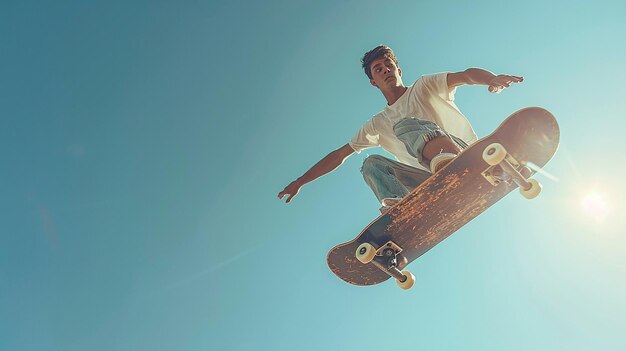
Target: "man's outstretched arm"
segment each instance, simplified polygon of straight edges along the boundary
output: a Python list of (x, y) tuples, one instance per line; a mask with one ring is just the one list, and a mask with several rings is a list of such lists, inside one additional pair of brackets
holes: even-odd
[(483, 69), (477, 68), (470, 68), (464, 71), (453, 73), (449, 73), (447, 77), (448, 81), (448, 87), (451, 91), (455, 87), (463, 85), (487, 85), (490, 92), (495, 93), (499, 93), (504, 89), (509, 87), (514, 83), (518, 83), (524, 80), (522, 76), (504, 75), (496, 75)]
[(350, 145), (347, 144), (330, 153), (311, 168), (304, 175), (292, 182), (282, 191), (278, 194), (278, 198), (282, 199), (285, 195), (289, 195), (286, 200), (288, 204), (294, 196), (296, 196), (302, 186), (330, 172), (340, 166), (348, 156), (355, 152)]

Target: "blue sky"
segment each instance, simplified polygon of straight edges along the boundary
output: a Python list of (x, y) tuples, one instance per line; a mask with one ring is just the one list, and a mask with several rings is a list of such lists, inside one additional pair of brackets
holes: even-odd
[[(0, 199), (0, 350), (337, 350), (421, 347), (440, 350), (625, 349), (626, 273), (623, 166), (620, 142), (624, 130), (626, 41), (625, 6), (622, 2), (519, 2), (327, 1), (225, 2), (25, 1), (3, 5), (0, 14), (0, 142), (3, 189)], [(358, 172), (364, 157), (382, 150), (371, 149), (350, 157), (340, 169), (304, 187), (289, 205), (277, 200), (276, 194), (326, 154), (347, 142), (362, 123), (385, 106), (383, 95), (369, 84), (358, 63), (363, 53), (382, 42), (394, 47), (407, 85), (424, 74), (477, 67), (526, 77), (524, 82), (496, 96), (482, 87), (460, 87), (455, 100), (481, 137), (490, 133), (508, 114), (527, 106), (541, 106), (555, 113), (562, 129), (561, 148), (545, 170), (554, 178), (539, 176), (545, 191), (531, 202), (513, 193), (410, 266), (418, 281), (412, 291), (402, 291), (391, 281), (372, 287), (353, 287), (336, 278), (325, 265), (326, 252), (335, 245), (353, 239), (378, 213), (378, 204)]]

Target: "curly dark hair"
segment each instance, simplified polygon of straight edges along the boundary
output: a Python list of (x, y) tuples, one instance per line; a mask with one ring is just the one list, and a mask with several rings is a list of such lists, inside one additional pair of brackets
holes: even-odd
[(361, 60), (363, 69), (364, 69), (365, 73), (369, 78), (369, 79), (373, 79), (370, 66), (372, 62), (383, 57), (391, 59), (398, 66), (398, 61), (392, 49), (385, 45), (380, 45), (365, 53)]

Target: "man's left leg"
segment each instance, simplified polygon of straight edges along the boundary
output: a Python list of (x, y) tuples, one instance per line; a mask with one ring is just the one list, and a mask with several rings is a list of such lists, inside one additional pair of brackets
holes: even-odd
[(382, 206), (381, 211), (383, 213), (389, 208), (399, 201), (407, 194), (428, 178), (431, 174), (424, 170), (412, 167), (379, 155), (371, 155), (365, 159), (361, 171), (365, 181), (372, 190)]

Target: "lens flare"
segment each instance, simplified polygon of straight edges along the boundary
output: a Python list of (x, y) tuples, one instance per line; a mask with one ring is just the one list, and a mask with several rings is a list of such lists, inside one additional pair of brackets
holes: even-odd
[(589, 217), (595, 220), (600, 222), (605, 220), (609, 216), (611, 211), (608, 199), (603, 193), (593, 191), (587, 194), (582, 197), (581, 202), (581, 207), (584, 214)]

